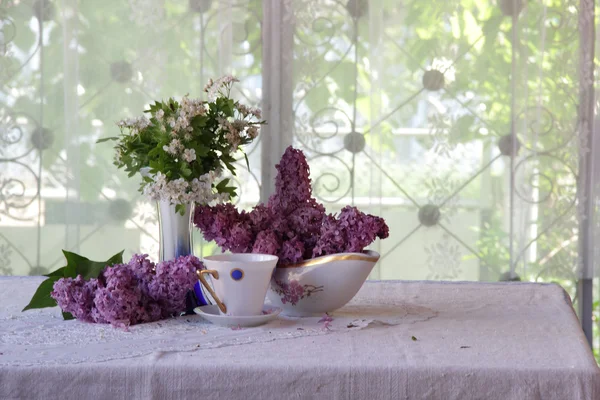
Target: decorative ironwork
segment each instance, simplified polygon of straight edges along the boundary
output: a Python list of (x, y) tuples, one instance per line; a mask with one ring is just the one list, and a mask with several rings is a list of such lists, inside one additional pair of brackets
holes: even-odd
[(504, 15), (512, 17), (519, 15), (523, 9), (525, 5), (523, 0), (499, 0), (498, 3), (499, 7)]
[(434, 69), (425, 71), (423, 75), (422, 82), (424, 88), (430, 91), (438, 91), (443, 88), (445, 82), (444, 75), (441, 71)]
[(505, 156), (514, 157), (518, 155), (521, 144), (519, 140), (513, 135), (505, 135), (500, 138), (498, 142), (498, 148), (501, 154)]
[(204, 13), (211, 9), (212, 4), (212, 0), (189, 0), (189, 6), (190, 10), (199, 13)]
[(426, 204), (419, 209), (418, 216), (419, 222), (426, 227), (430, 227), (435, 225), (439, 222), (441, 215), (439, 207), (433, 204)]
[[(113, 32), (104, 33), (96, 10), (83, 3), (68, 9), (75, 16), (84, 16), (86, 23), (77, 25), (78, 36), (68, 43), (80, 49), (72, 60), (63, 59), (61, 33), (67, 37), (74, 28), (66, 18), (61, 30), (55, 31), (54, 20), (63, 6), (48, 0), (9, 3), (8, 14), (4, 12), (4, 2), (0, 7), (0, 164), (0, 233), (4, 224), (18, 224), (37, 233), (37, 241), (27, 241), (28, 251), (24, 253), (19, 249), (23, 244), (13, 235), (0, 235), (0, 274), (44, 272), (60, 263), (60, 258), (42, 259), (47, 232), (62, 224), (69, 235), (74, 235), (71, 246), (84, 246), (109, 230), (116, 230), (124, 237), (135, 228), (139, 233), (139, 241), (126, 244), (128, 252), (141, 251), (158, 254), (158, 234), (155, 208), (143, 201), (136, 200), (137, 183), (116, 173), (111, 163), (112, 153), (110, 146), (91, 147), (98, 137), (108, 135), (114, 120), (129, 116), (154, 98), (167, 95), (201, 95), (206, 78), (229, 72), (248, 77), (248, 89), (257, 87), (254, 69), (259, 65), (261, 56), (261, 13), (259, 1), (231, 1), (215, 3), (210, 0), (189, 0), (189, 10), (177, 10), (174, 15), (165, 13), (163, 0), (114, 2), (112, 17), (123, 20), (122, 26), (152, 26), (151, 30), (128, 30), (127, 35), (119, 37)], [(245, 171), (245, 162), (241, 156), (238, 161), (242, 191), (255, 195), (260, 183), (255, 171)], [(243, 88), (239, 95), (255, 106), (260, 103), (260, 92)], [(65, 93), (75, 115), (64, 114), (62, 102), (51, 99), (63, 99)], [(225, 55), (215, 42), (226, 43), (232, 50)], [(256, 144), (248, 152), (249, 157), (259, 157)], [(62, 80), (63, 73), (71, 77), (78, 73), (78, 79)], [(186, 42), (185, 54), (167, 55), (179, 51)], [(234, 21), (223, 16), (235, 13)], [(159, 63), (149, 62), (153, 57), (161, 59)], [(72, 61), (78, 63), (78, 69), (71, 68)], [(107, 82), (98, 81), (101, 76), (108, 77)], [(37, 25), (29, 23), (33, 15)], [(165, 79), (164, 69), (171, 71)], [(221, 35), (229, 30), (231, 36)], [(26, 44), (32, 34), (31, 45)]]
[(116, 81), (120, 83), (126, 83), (130, 81), (133, 77), (133, 69), (131, 64), (125, 61), (118, 61), (110, 64), (110, 73), (112, 78)]
[(56, 9), (54, 4), (49, 0), (36, 0), (33, 4), (33, 8), (32, 6), (34, 16), (40, 21), (46, 22), (54, 19), (56, 13)]
[[(399, 204), (396, 212), (405, 208), (418, 211), (418, 225), (397, 236), (392, 223), (392, 243), (386, 243), (382, 251), (383, 269), (387, 268), (388, 255), (398, 250), (425, 227), (433, 232), (443, 231), (441, 246), (425, 245), (430, 269), (439, 252), (446, 251), (458, 264), (478, 262), (482, 271), (511, 264), (511, 277), (517, 268), (530, 271), (528, 279), (545, 279), (556, 267), (548, 268), (559, 254), (568, 254), (566, 249), (560, 250), (560, 235), (554, 236), (563, 227), (577, 228), (573, 213), (576, 203), (575, 182), (579, 177), (573, 159), (575, 140), (578, 136), (575, 125), (577, 100), (571, 95), (572, 85), (558, 83), (562, 104), (548, 102), (545, 70), (533, 71), (528, 84), (515, 74), (520, 43), (513, 37), (514, 46), (509, 46), (513, 76), (504, 90), (498, 86), (493, 98), (483, 96), (478, 91), (487, 84), (487, 76), (471, 76), (481, 72), (462, 68), (490, 51), (495, 39), (491, 32), (504, 18), (490, 17), (480, 35), (464, 38), (457, 32), (461, 27), (444, 25), (446, 35), (415, 32), (415, 26), (399, 28), (388, 18), (366, 22), (355, 1), (344, 3), (315, 1), (309, 19), (304, 6), (297, 12), (295, 69), (299, 71), (295, 87), (295, 141), (310, 154), (318, 156), (314, 169), (326, 169), (331, 185), (314, 182), (316, 196), (331, 200), (336, 189), (338, 203), (367, 201), (391, 213), (395, 209), (381, 204)], [(574, 17), (577, 8), (567, 1), (559, 7), (528, 5), (527, 13), (523, 12), (524, 2), (503, 1), (498, 3), (503, 15), (512, 17), (512, 34), (518, 37), (520, 28), (534, 30), (541, 36), (543, 50), (575, 38)], [(563, 75), (577, 79), (577, 66), (572, 63), (574, 46), (562, 47), (553, 60)], [(492, 253), (481, 240), (469, 233), (469, 229), (492, 236), (495, 228), (499, 247), (505, 246), (513, 260), (502, 259), (504, 252)], [(390, 64), (390, 53), (382, 37), (402, 56), (404, 64)], [(443, 4), (436, 12), (460, 19), (452, 4)], [(458, 278), (453, 262), (448, 274), (432, 272), (429, 277)], [(458, 217), (467, 213), (474, 216), (473, 226), (467, 228)], [(386, 99), (386, 109), (372, 109), (382, 97)], [(510, 179), (508, 187), (498, 179), (499, 170)], [(531, 92), (519, 93), (515, 87), (531, 85)], [(342, 184), (347, 170), (350, 176), (350, 189)], [(365, 174), (370, 176), (372, 186), (363, 187)], [(365, 24), (370, 24), (369, 35), (376, 34), (370, 43)], [(410, 137), (411, 154), (403, 151)], [(429, 133), (399, 133), (419, 129)], [(424, 22), (418, 28), (422, 32), (428, 28)], [(489, 64), (490, 73), (499, 66)], [(503, 212), (510, 228), (502, 222)]]

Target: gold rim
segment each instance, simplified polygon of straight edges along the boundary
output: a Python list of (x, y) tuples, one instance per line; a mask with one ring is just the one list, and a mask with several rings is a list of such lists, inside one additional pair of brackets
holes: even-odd
[(277, 266), (277, 268), (294, 268), (309, 267), (323, 264), (335, 261), (346, 261), (344, 260), (360, 261), (377, 262), (380, 257), (378, 253), (372, 251), (368, 253), (345, 253), (329, 255), (319, 257), (312, 259), (306, 260), (298, 263), (286, 264)]

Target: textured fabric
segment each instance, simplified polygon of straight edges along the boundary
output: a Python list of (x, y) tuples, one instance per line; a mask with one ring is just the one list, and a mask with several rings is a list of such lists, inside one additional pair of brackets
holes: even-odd
[[(105, 361), (143, 356), (156, 352), (188, 351), (295, 338), (303, 336), (325, 335), (332, 333), (342, 333), (365, 328), (373, 324), (391, 325), (412, 323), (431, 318), (437, 314), (434, 310), (416, 305), (404, 304), (398, 301), (379, 307), (373, 307), (368, 304), (369, 299), (362, 300), (359, 295), (353, 305), (338, 313), (334, 321), (321, 321), (321, 316), (309, 318), (280, 318), (275, 322), (251, 329), (241, 328), (229, 329), (213, 325), (196, 314), (132, 326), (126, 330), (112, 327), (106, 324), (89, 324), (74, 320), (64, 321), (57, 307), (20, 312), (28, 297), (42, 281), (42, 277), (0, 277), (0, 291), (5, 299), (0, 306), (0, 344), (3, 348), (0, 366), (36, 366)], [(389, 313), (389, 306), (395, 306), (395, 313)]]
[[(233, 345), (182, 352), (158, 351), (145, 356), (101, 362), (29, 366), (0, 365), (0, 398), (123, 399), (214, 399), (322, 399), (500, 399), (504, 400), (551, 399), (567, 400), (600, 398), (600, 372), (591, 354), (569, 301), (561, 287), (550, 285), (512, 283), (500, 284), (401, 282), (370, 282), (365, 284), (352, 304), (333, 314), (333, 329), (324, 334), (258, 343)], [(334, 323), (355, 317), (357, 307), (381, 316), (364, 327), (343, 329)], [(402, 320), (405, 308), (427, 312), (427, 318)], [(0, 292), (0, 303), (19, 302), (6, 297), (7, 289)], [(30, 293), (16, 295), (23, 306)], [(6, 352), (10, 346), (0, 343), (0, 353)], [(0, 329), (10, 321), (2, 319)]]

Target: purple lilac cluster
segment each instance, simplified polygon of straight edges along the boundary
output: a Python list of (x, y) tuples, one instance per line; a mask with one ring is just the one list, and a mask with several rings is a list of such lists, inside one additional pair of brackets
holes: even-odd
[(267, 204), (260, 204), (249, 212), (237, 210), (232, 204), (222, 204), (214, 206), (197, 206), (193, 222), (203, 233), (206, 240), (214, 240), (221, 249), (239, 253), (263, 253), (277, 255), (282, 263), (292, 263), (327, 254), (346, 252), (360, 252), (377, 238), (386, 238), (389, 234), (388, 226), (382, 218), (360, 212), (357, 208), (348, 206), (344, 208), (338, 216), (325, 214), (325, 207), (312, 197), (312, 190), (309, 166), (303, 152), (290, 146), (286, 150), (280, 162), (276, 167), (278, 172), (275, 183), (276, 191), (269, 199)]
[(133, 255), (129, 263), (106, 267), (97, 279), (84, 280), (82, 276), (71, 278), (63, 278), (57, 281), (51, 294), (63, 311), (70, 313), (79, 320), (96, 323), (109, 323), (114, 326), (123, 327), (145, 322), (150, 322), (176, 315), (185, 309), (185, 297), (188, 290), (192, 290), (197, 279), (195, 270), (204, 268), (202, 262), (194, 256), (184, 256), (176, 259), (155, 264), (145, 255)]
[(318, 256), (343, 252), (360, 252), (372, 242), (375, 237), (384, 238), (389, 237), (389, 228), (382, 218), (360, 212), (356, 207), (346, 206), (341, 211), (337, 218), (330, 215), (324, 218), (321, 228), (319, 238), (313, 252), (313, 256)]

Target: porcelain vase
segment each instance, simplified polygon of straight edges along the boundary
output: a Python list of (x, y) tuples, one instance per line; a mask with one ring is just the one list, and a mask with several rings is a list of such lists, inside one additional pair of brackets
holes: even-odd
[[(194, 206), (193, 204), (186, 205), (183, 215), (175, 210), (175, 206), (165, 201), (158, 201), (159, 238), (160, 248), (159, 255), (160, 261), (172, 260), (181, 256), (185, 256), (193, 254), (192, 247), (192, 221)], [(194, 288), (194, 296), (188, 296), (187, 302), (188, 308), (210, 304), (199, 283), (197, 281)]]

